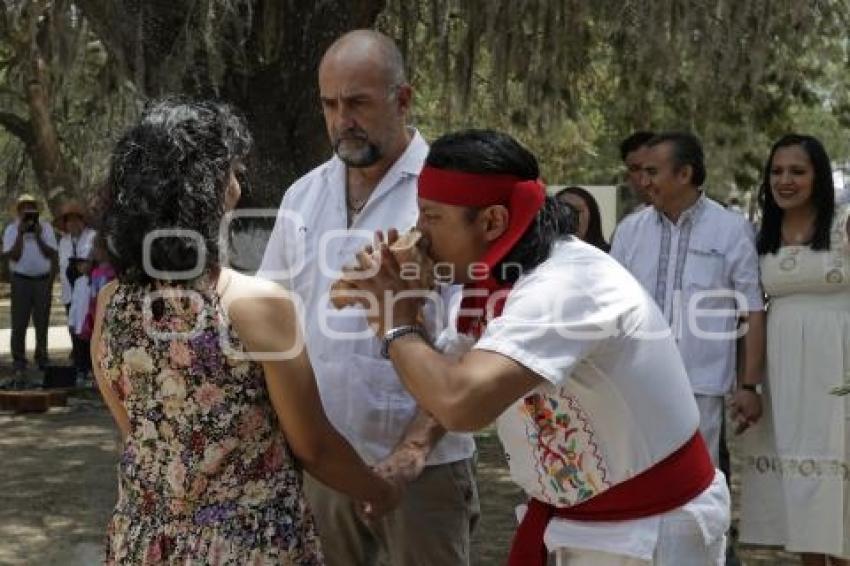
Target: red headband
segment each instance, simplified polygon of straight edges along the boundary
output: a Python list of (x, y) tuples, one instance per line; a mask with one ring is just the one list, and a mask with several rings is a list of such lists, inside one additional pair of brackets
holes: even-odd
[(420, 198), (455, 206), (484, 207), (499, 204), (506, 206), (509, 212), (508, 230), (493, 242), (480, 260), (491, 268), (501, 261), (516, 244), (530, 225), (543, 205), (545, 198), (545, 187), (539, 179), (529, 180), (510, 175), (475, 174), (431, 167), (426, 165), (421, 171), (418, 181), (418, 194)]

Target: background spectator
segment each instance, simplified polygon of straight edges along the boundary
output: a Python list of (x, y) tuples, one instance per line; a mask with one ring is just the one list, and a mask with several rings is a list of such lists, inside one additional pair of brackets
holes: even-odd
[(57, 243), (55, 233), (50, 223), (40, 218), (40, 203), (33, 195), (23, 194), (16, 201), (17, 219), (7, 226), (3, 235), (2, 256), (10, 260), (12, 326), (11, 337), (11, 349), (17, 376), (27, 365), (25, 346), (26, 330), (31, 318), (35, 328), (36, 340), (35, 361), (41, 369), (48, 364), (47, 337), (51, 300), (52, 266), (57, 256)]
[(577, 224), (575, 235), (586, 242), (591, 244), (604, 251), (609, 253), (610, 247), (602, 232), (602, 221), (598, 204), (590, 192), (578, 186), (572, 186), (563, 189), (556, 194), (556, 198), (570, 206), (576, 214)]
[(850, 557), (850, 419), (848, 398), (831, 394), (832, 389), (842, 385), (850, 368), (850, 205), (835, 209), (833, 180), (830, 160), (822, 144), (814, 137), (789, 133), (774, 144), (768, 158), (759, 195), (763, 219), (758, 236), (762, 283), (769, 300), (767, 323), (767, 385), (764, 391), (765, 416), (743, 439), (742, 448), (746, 455), (742, 483), (741, 541), (753, 543), (784, 546), (788, 551), (801, 553), (804, 565), (848, 565)]
[[(700, 410), (700, 430), (711, 452), (713, 462), (718, 465), (724, 398), (730, 391), (740, 426), (747, 426), (759, 418), (761, 400), (748, 389), (763, 380), (764, 319), (762, 293), (759, 284), (758, 263), (752, 227), (743, 216), (727, 210), (706, 196), (701, 188), (707, 175), (700, 141), (690, 133), (671, 132), (660, 134), (648, 142), (641, 183), (652, 199), (652, 205), (623, 219), (616, 229), (611, 254), (636, 277), (662, 310), (674, 335)], [(735, 333), (739, 316), (747, 318), (743, 364), (737, 380), (747, 388), (733, 389), (736, 375)]]
[[(72, 358), (78, 371), (86, 372), (91, 367), (88, 343), (82, 341), (74, 331), (70, 313), (73, 293), (76, 280), (81, 273), (82, 262), (89, 260), (96, 232), (88, 225), (88, 213), (78, 200), (69, 200), (61, 205), (55, 225), (62, 234), (58, 246), (59, 276), (61, 288), (61, 301), (69, 318), (69, 330), (72, 341)], [(81, 307), (77, 307), (78, 314)]]
[(650, 196), (641, 183), (642, 165), (647, 153), (647, 143), (655, 136), (654, 132), (648, 131), (636, 131), (623, 140), (620, 145), (620, 156), (626, 168), (625, 177), (625, 183), (635, 201), (630, 212), (634, 212), (652, 203)]

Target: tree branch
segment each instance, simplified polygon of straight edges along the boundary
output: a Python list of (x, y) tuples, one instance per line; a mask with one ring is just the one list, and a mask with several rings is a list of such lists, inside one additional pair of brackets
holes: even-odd
[(26, 145), (32, 144), (33, 139), (33, 134), (31, 124), (26, 120), (15, 114), (8, 112), (0, 112), (0, 126), (19, 139)]
[(0, 96), (7, 96), (12, 97), (22, 103), (26, 103), (26, 99), (24, 95), (20, 92), (8, 86), (0, 85)]

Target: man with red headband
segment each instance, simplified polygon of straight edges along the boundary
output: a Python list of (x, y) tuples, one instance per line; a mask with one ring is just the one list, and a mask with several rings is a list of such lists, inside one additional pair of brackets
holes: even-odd
[(373, 298), (369, 317), (403, 382), (419, 404), (449, 430), (478, 430), (496, 419), (513, 478), (530, 495), (509, 555), (509, 566), (543, 566), (552, 552), (559, 564), (658, 564), (662, 565), (723, 564), (730, 498), (722, 474), (714, 469), (698, 428), (699, 415), (680, 356), (663, 316), (637, 281), (606, 254), (570, 235), (573, 221), (570, 211), (545, 193), (534, 156), (506, 134), (474, 130), (443, 136), (432, 145), (418, 182), (420, 225), (436, 265), (451, 268), (453, 282), (465, 285), (456, 328), (475, 345), (458, 359), (436, 352), (416, 320), (422, 301), (413, 297), (418, 279), (407, 278), (386, 244), (380, 247), (380, 262), (367, 250), (358, 255), (358, 268), (348, 274), (355, 285)]

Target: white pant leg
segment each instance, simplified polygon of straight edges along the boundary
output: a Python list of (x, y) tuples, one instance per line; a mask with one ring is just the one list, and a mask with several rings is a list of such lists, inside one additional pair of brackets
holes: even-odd
[(724, 397), (720, 396), (700, 395), (696, 393), (695, 398), (700, 414), (700, 418), (699, 429), (708, 448), (712, 463), (717, 468), (719, 468), (719, 453)]
[(554, 553), (556, 566), (721, 566), (725, 565), (726, 538), (723, 533), (728, 529), (730, 517), (730, 498), (723, 474), (718, 470), (711, 485), (692, 501), (684, 506), (664, 514), (660, 518), (657, 541), (652, 561), (600, 551), (574, 548), (560, 548)]
[(658, 542), (654, 556), (653, 566), (724, 566), (726, 550), (726, 535), (722, 536), (707, 546), (696, 519), (691, 515), (683, 511), (674, 511), (664, 517), (661, 524)]
[(721, 537), (711, 544), (707, 546), (695, 518), (684, 511), (675, 511), (665, 515), (661, 522), (658, 543), (652, 561), (645, 561), (637, 558), (584, 549), (560, 549), (555, 552), (555, 566), (725, 566), (726, 536)]
[(568, 549), (564, 548), (555, 552), (555, 566), (651, 566), (652, 562), (630, 557), (592, 550), (578, 549)]

